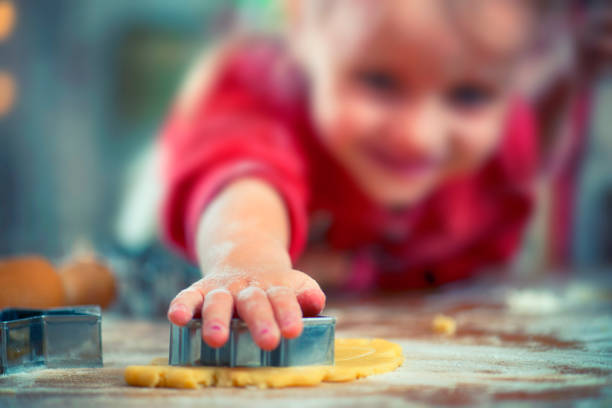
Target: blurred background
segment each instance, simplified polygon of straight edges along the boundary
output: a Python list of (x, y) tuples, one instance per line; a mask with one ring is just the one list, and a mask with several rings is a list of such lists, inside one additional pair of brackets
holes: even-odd
[[(161, 189), (156, 174), (157, 157), (154, 142), (157, 130), (187, 68), (207, 43), (234, 28), (273, 29), (279, 24), (279, 7), (274, 1), (206, 0), (109, 0), (93, 2), (74, 0), (0, 0), (0, 257), (36, 253), (58, 262), (78, 250), (94, 250), (107, 260), (119, 281), (120, 297), (113, 308), (123, 313), (138, 315), (161, 315), (174, 294), (198, 276), (198, 271), (174, 255), (161, 244), (157, 234), (157, 202)], [(522, 274), (557, 268), (595, 268), (612, 264), (612, 84), (609, 70), (576, 95), (555, 128), (561, 136), (539, 186), (539, 204), (518, 263)], [(548, 66), (562, 60), (575, 39), (570, 27), (563, 24), (569, 14), (581, 12), (591, 18), (599, 13), (601, 2), (559, 2), (553, 18), (542, 22), (543, 40), (534, 49), (551, 48), (555, 52), (535, 54), (527, 75), (535, 84), (549, 72), (538, 68), (545, 54)]]

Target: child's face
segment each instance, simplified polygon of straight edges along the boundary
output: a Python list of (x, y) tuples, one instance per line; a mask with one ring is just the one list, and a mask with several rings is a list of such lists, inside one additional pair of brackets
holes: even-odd
[(315, 6), (308, 0), (302, 3), (303, 20), (296, 36), (299, 53), (310, 77), (315, 122), (328, 149), (349, 171), (364, 191), (377, 201), (388, 206), (406, 206), (424, 197), (444, 180), (474, 170), (492, 153), (501, 138), (505, 115), (509, 101), (515, 60), (528, 28), (528, 11), (519, 0), (458, 1), (354, 0), (333, 0)]

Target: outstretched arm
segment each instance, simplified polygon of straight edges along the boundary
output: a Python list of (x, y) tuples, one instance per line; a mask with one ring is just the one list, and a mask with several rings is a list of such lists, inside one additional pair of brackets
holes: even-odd
[(168, 316), (173, 323), (183, 325), (200, 313), (203, 321), (202, 337), (211, 347), (219, 347), (227, 341), (229, 333), (229, 323), (234, 310), (247, 324), (256, 343), (263, 349), (272, 349), (276, 347), (281, 336), (288, 338), (298, 337), (302, 330), (301, 315), (316, 315), (324, 308), (325, 296), (316, 282), (306, 274), (293, 269), (288, 252), (289, 222), (284, 202), (278, 193), (267, 182), (254, 178), (246, 178), (232, 182), (209, 204), (203, 213), (198, 227), (196, 249), (199, 263), (204, 277), (177, 295), (170, 305)]

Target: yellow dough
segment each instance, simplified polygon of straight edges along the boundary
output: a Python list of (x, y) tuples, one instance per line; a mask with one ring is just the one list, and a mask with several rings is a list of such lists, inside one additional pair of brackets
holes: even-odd
[(439, 314), (435, 316), (432, 322), (432, 328), (435, 333), (451, 336), (456, 333), (457, 325), (455, 320), (451, 317)]
[(231, 387), (256, 386), (262, 388), (277, 388), (295, 386), (314, 386), (324, 381), (331, 382), (343, 382), (394, 370), (403, 363), (402, 347), (394, 343), (381, 339), (337, 339), (335, 343), (335, 366), (273, 367), (255, 368), (203, 367), (185, 367), (162, 365), (130, 366), (125, 369), (125, 379), (128, 385), (149, 387), (186, 388), (198, 388), (210, 386)]

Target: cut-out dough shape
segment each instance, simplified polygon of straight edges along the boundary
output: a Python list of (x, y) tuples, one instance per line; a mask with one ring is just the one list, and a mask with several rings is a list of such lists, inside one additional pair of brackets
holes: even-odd
[(125, 369), (125, 380), (129, 385), (147, 387), (186, 388), (198, 388), (211, 386), (228, 387), (236, 387), (255, 386), (261, 388), (278, 388), (296, 386), (312, 386), (324, 382), (343, 382), (391, 371), (401, 365), (403, 361), (402, 349), (399, 345), (382, 339), (337, 339), (335, 343), (335, 366), (269, 367), (260, 368), (198, 367), (185, 367), (162, 365), (130, 366)]

